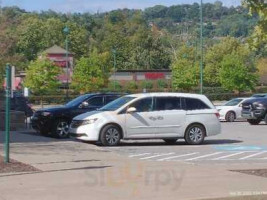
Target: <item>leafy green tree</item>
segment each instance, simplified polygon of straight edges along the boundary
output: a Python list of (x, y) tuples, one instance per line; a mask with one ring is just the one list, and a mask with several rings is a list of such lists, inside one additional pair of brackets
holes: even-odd
[(244, 64), (243, 59), (240, 55), (236, 54), (231, 54), (224, 56), (224, 57), (221, 63), (221, 68), (219, 72), (219, 76), (220, 82), (223, 88), (233, 91), (235, 90), (239, 92), (247, 90), (253, 90), (258, 80), (258, 77), (254, 71), (254, 73)]
[(259, 17), (259, 20), (257, 26), (255, 26), (253, 33), (251, 36), (250, 40), (250, 44), (251, 48), (255, 51), (261, 56), (267, 56), (267, 12), (266, 1), (262, 0), (243, 0), (242, 2), (245, 7), (249, 8), (251, 14), (257, 13)]
[(199, 84), (199, 71), (198, 62), (196, 62), (195, 51), (194, 47), (189, 47), (185, 45), (178, 51), (177, 55), (179, 55), (177, 59), (176, 58), (172, 64), (172, 86), (174, 90), (183, 90), (188, 91)]
[(243, 45), (238, 39), (228, 37), (226, 38), (225, 38), (217, 44), (213, 45), (212, 47), (208, 49), (205, 55), (205, 62), (204, 77), (205, 85), (210, 86), (220, 86), (220, 82), (219, 77), (218, 75), (221, 68), (221, 63), (224, 57), (225, 56), (231, 54), (237, 54), (241, 56), (242, 58), (243, 63), (247, 63), (249, 65), (254, 67), (254, 65), (251, 53), (244, 43)]
[(30, 88), (33, 93), (42, 96), (46, 94), (52, 90), (56, 90), (60, 85), (60, 81), (59, 83), (58, 77), (62, 71), (59, 67), (55, 65), (55, 63), (51, 61), (44, 56), (41, 58), (31, 62), (26, 70), (26, 77), (24, 82), (24, 86)]
[(78, 60), (75, 66), (71, 84), (73, 88), (82, 93), (88, 92), (97, 91), (104, 86), (105, 81), (104, 80), (104, 75), (103, 75), (101, 58), (96, 51), (93, 51), (89, 57), (83, 57)]

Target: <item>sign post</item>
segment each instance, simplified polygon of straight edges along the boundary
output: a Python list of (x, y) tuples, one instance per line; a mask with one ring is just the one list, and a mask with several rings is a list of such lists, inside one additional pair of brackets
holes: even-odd
[(6, 66), (6, 100), (5, 117), (5, 148), (4, 146), (5, 153), (5, 157), (4, 159), (5, 163), (9, 163), (9, 148), (10, 126), (10, 105), (11, 89), (11, 67), (8, 63)]

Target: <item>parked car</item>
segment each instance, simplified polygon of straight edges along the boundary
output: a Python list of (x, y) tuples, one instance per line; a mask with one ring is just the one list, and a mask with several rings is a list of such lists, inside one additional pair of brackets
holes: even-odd
[(19, 93), (14, 93), (14, 94), (10, 101), (10, 109), (13, 110), (20, 111), (24, 112), (26, 117), (31, 117), (33, 115), (33, 111), (32, 106), (29, 102), (28, 99)]
[(111, 93), (105, 94), (96, 93), (92, 94), (87, 94), (80, 96), (76, 98), (64, 105), (51, 108), (47, 108), (36, 111), (33, 116), (31, 120), (33, 128), (38, 131), (42, 134), (47, 136), (51, 136), (59, 138), (65, 138), (69, 136), (68, 131), (69, 125), (73, 117), (74, 117), (83, 113), (99, 109), (108, 103), (120, 97), (122, 95), (115, 93)]
[(247, 100), (242, 103), (242, 117), (246, 119), (252, 125), (258, 125), (263, 119), (267, 124), (267, 98), (261, 98), (263, 97), (257, 98), (256, 97)]
[(267, 93), (260, 93), (252, 95), (252, 97), (257, 98), (266, 98), (267, 97)]
[(244, 101), (248, 99), (249, 98), (236, 98), (232, 99), (221, 106), (216, 106), (217, 110), (219, 111), (220, 117), (219, 119), (222, 120), (226, 120), (228, 122), (233, 122), (238, 119), (242, 119), (241, 113), (242, 109), (242, 104)]
[(175, 143), (178, 139), (183, 138), (189, 144), (197, 145), (202, 143), (205, 137), (208, 136), (219, 134), (221, 130), (221, 126), (218, 118), (220, 114), (206, 96), (194, 94), (172, 93), (145, 93), (141, 94), (126, 95), (108, 104), (97, 111), (89, 112), (78, 116), (73, 119), (69, 131), (71, 136), (83, 141), (99, 141), (106, 146), (113, 146), (118, 145), (121, 139), (162, 139), (168, 143)]

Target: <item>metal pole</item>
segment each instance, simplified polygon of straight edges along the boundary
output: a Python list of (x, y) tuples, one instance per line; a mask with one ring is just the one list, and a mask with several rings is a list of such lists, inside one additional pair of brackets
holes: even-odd
[(66, 33), (66, 39), (65, 44), (66, 42), (65, 46), (66, 44), (66, 62), (67, 76), (67, 81), (66, 85), (67, 85), (66, 95), (66, 99), (68, 102), (69, 98), (69, 68), (68, 53), (68, 36)]
[(114, 92), (116, 89), (116, 84), (115, 86), (116, 80), (116, 49), (113, 49), (114, 65)]
[(10, 131), (10, 105), (11, 87), (11, 67), (8, 63), (6, 66), (6, 100), (5, 117), (5, 145), (4, 149), (5, 153), (4, 161), (5, 163), (9, 163), (9, 155)]
[(200, 93), (203, 94), (203, 1), (201, 0), (200, 9), (200, 43), (201, 53), (200, 68)]

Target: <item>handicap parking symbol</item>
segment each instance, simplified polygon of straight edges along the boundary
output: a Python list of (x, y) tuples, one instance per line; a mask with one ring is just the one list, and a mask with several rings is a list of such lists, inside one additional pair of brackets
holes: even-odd
[(250, 146), (234, 145), (227, 145), (223, 146), (218, 146), (214, 148), (218, 150), (233, 151), (257, 151), (266, 150), (267, 148), (262, 146)]

